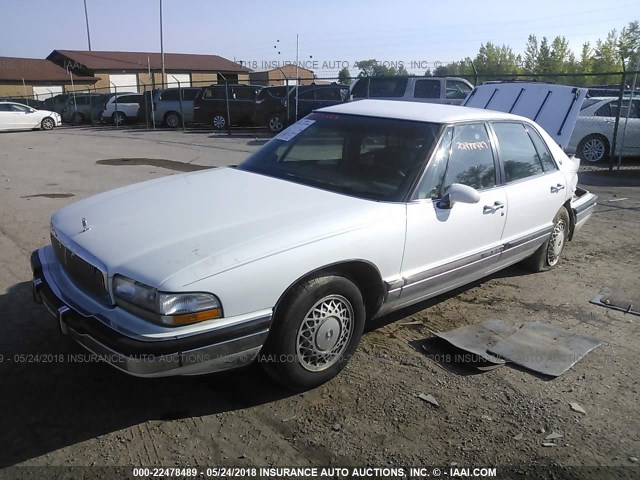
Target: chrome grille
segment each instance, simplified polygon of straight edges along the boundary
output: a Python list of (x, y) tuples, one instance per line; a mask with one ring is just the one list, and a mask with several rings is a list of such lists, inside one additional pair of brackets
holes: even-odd
[(102, 271), (71, 251), (52, 234), (51, 237), (51, 243), (53, 247), (57, 258), (64, 270), (79, 288), (103, 303), (109, 303), (110, 299), (104, 280), (105, 276)]

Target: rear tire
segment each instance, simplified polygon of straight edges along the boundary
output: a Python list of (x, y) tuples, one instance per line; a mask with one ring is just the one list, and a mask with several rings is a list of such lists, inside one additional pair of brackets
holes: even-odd
[(523, 262), (525, 266), (534, 272), (538, 272), (550, 270), (556, 267), (560, 262), (561, 256), (567, 243), (570, 227), (570, 221), (569, 214), (564, 206), (555, 216), (553, 223), (553, 229), (548, 239), (538, 249), (535, 253)]
[(287, 389), (298, 391), (310, 389), (328, 381), (339, 373), (346, 365), (356, 350), (364, 328), (365, 318), (365, 307), (361, 292), (355, 284), (346, 278), (335, 275), (326, 275), (307, 280), (294, 287), (278, 307), (268, 339), (259, 357), (260, 364), (270, 376)]
[(85, 120), (83, 114), (79, 113), (74, 113), (72, 117), (72, 122), (71, 120), (72, 125), (78, 125), (84, 123)]
[(176, 112), (171, 111), (167, 113), (164, 118), (164, 123), (167, 127), (172, 128), (178, 128), (180, 125), (181, 119), (180, 115)]
[(111, 118), (114, 125), (119, 126), (124, 125), (126, 121), (127, 116), (123, 113), (118, 111), (113, 113)]
[(601, 135), (594, 134), (586, 137), (579, 142), (576, 154), (580, 159), (590, 163), (596, 163), (605, 160), (609, 154), (609, 143), (607, 139)]

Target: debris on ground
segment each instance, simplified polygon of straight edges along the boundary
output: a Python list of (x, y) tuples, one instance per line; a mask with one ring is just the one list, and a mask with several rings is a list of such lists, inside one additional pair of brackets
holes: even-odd
[(521, 433), (519, 433), (513, 437), (513, 440), (519, 441), (523, 439), (524, 435)]
[(435, 398), (430, 394), (424, 394), (422, 393), (418, 395), (418, 398), (433, 405), (439, 408), (439, 404)]
[(561, 438), (563, 438), (564, 435), (562, 433), (553, 431), (555, 432), (553, 432), (545, 437), (545, 440), (553, 440)]
[(576, 412), (581, 413), (586, 415), (586, 412), (579, 404), (574, 402), (570, 402), (569, 404), (572, 410)]

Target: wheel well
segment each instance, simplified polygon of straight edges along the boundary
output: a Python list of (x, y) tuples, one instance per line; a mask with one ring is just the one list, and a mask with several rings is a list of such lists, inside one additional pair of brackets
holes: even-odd
[(593, 133), (588, 135), (587, 135), (581, 140), (580, 141), (578, 145), (583, 145), (588, 139), (593, 138), (598, 138), (602, 140), (608, 150), (610, 147), (610, 143), (608, 138), (604, 135), (597, 133)]
[(179, 117), (180, 117), (180, 113), (172, 110), (165, 113), (164, 118), (165, 119), (171, 114), (175, 114)]
[(358, 288), (362, 295), (366, 310), (366, 319), (372, 318), (382, 305), (385, 293), (385, 287), (379, 271), (374, 265), (366, 261), (360, 260), (349, 261), (325, 266), (312, 271), (297, 280), (287, 288), (276, 304), (274, 311), (276, 311), (278, 307), (289, 294), (293, 288), (303, 282), (313, 278), (325, 275), (337, 275), (345, 277), (354, 283)]
[(568, 236), (568, 240), (572, 240), (572, 239), (574, 232), (576, 220), (575, 215), (575, 213), (571, 207), (571, 201), (570, 199), (565, 202), (563, 206), (567, 211), (570, 221), (570, 226)]

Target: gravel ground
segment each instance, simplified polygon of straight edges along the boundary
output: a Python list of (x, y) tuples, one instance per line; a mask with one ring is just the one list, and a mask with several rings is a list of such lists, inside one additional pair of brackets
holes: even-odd
[[(29, 252), (47, 243), (49, 217), (55, 210), (82, 197), (133, 182), (200, 168), (238, 163), (266, 140), (195, 133), (99, 130), (88, 128), (0, 134), (0, 335), (0, 466), (218, 466), (222, 465), (439, 467), (454, 478), (455, 468), (496, 467), (499, 478), (640, 478), (639, 352), (640, 318), (588, 303), (603, 286), (640, 293), (638, 238), (640, 231), (640, 170), (632, 169), (611, 175), (596, 168), (581, 174), (581, 183), (601, 197), (595, 214), (567, 248), (562, 266), (548, 273), (530, 274), (516, 266), (469, 286), (376, 321), (370, 325), (352, 362), (336, 379), (310, 392), (292, 395), (276, 387), (257, 367), (201, 377), (142, 379), (127, 376), (106, 365), (88, 362), (81, 348), (59, 334), (55, 320), (31, 298)], [(428, 359), (421, 346), (432, 337), (431, 331), (442, 331), (491, 319), (508, 320), (518, 325), (534, 319), (599, 339), (603, 343), (562, 376), (552, 380), (507, 366), (486, 372), (459, 364), (455, 374)], [(420, 393), (433, 395), (439, 407), (418, 398)], [(3, 469), (0, 478), (19, 474), (20, 469)], [(570, 402), (578, 403), (586, 413), (572, 411)], [(552, 432), (562, 433), (561, 439), (545, 440)]]

